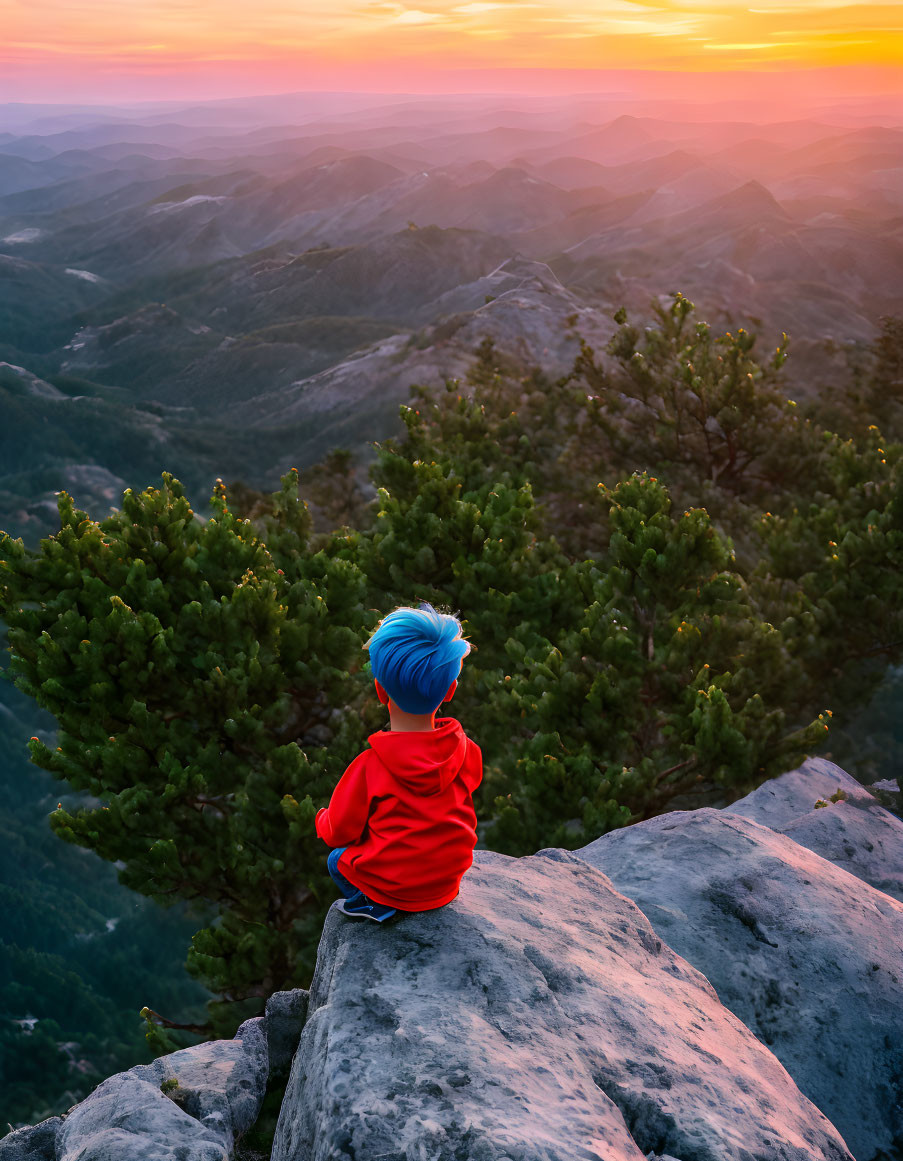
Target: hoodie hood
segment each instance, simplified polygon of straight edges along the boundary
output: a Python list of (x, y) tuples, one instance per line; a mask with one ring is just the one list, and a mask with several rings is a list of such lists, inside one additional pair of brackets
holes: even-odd
[(456, 719), (446, 718), (436, 720), (436, 728), (428, 731), (382, 731), (372, 734), (368, 739), (370, 745), (386, 768), (399, 782), (421, 794), (433, 794), (445, 789), (457, 776), (464, 762), (467, 748), (467, 740), (462, 727)]

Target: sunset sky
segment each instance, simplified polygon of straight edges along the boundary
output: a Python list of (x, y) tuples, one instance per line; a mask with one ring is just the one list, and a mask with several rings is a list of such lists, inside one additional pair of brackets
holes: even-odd
[(318, 88), (387, 91), (467, 91), (486, 70), (551, 70), (660, 69), (694, 72), (775, 71), (854, 65), (860, 79), (866, 66), (903, 66), (903, 15), (899, 4), (857, 4), (836, 0), (751, 0), (750, 6), (723, 0), (412, 0), (406, 4), (388, 0), (256, 0), (0, 0), (0, 100), (91, 100), (181, 96), (209, 97)]

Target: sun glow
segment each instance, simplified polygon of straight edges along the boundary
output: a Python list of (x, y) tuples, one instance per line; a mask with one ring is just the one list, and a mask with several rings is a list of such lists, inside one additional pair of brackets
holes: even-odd
[(362, 89), (390, 81), (396, 91), (408, 84), (417, 88), (425, 75), (452, 81), (463, 70), (507, 69), (582, 70), (631, 69), (694, 71), (903, 65), (903, 23), (898, 5), (827, 0), (786, 0), (749, 7), (724, 0), (574, 0), (565, 7), (556, 0), (428, 0), (408, 4), (392, 0), (329, 4), (264, 0), (250, 7), (242, 0), (160, 0), (125, 4), (121, 0), (45, 1), (7, 0), (0, 59), (4, 99), (15, 99), (17, 86), (25, 85), (32, 97), (41, 81), (84, 88), (87, 81), (145, 80), (184, 77), (234, 79), (243, 92), (266, 78), (271, 87), (325, 87)]

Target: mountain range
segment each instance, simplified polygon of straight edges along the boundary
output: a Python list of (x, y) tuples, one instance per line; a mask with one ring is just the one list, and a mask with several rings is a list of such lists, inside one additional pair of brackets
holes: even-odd
[[(754, 329), (764, 352), (789, 331), (788, 393), (815, 398), (824, 384), (848, 374), (846, 355), (875, 339), (881, 316), (903, 313), (903, 116), (834, 103), (782, 121), (734, 100), (720, 110), (673, 101), (641, 102), (625, 97), (414, 97), (310, 93), (227, 101), (120, 107), (0, 105), (0, 527), (32, 544), (57, 527), (56, 493), (64, 489), (94, 518), (119, 505), (124, 489), (153, 485), (165, 469), (180, 478), (200, 513), (216, 477), (270, 490), (292, 465), (308, 477), (331, 448), (352, 448), (361, 474), (372, 444), (399, 429), (398, 410), (413, 386), (463, 378), (485, 336), (516, 364), (564, 374), (586, 338), (601, 358), (622, 304), (641, 326), (653, 301), (681, 289), (714, 327)], [(190, 923), (130, 898), (108, 865), (52, 838), (45, 816), (67, 789), (27, 763), (26, 737), (50, 737), (54, 722), (6, 682), (0, 688), (0, 781), (7, 803), (0, 890), (13, 924), (3, 937), (8, 1000), (0, 1037), (17, 1067), (2, 1110), (5, 1120), (35, 1120), (79, 1101), (101, 1076), (134, 1063), (145, 1048), (135, 1000), (190, 1018), (204, 996), (179, 974)], [(864, 732), (878, 743), (865, 755), (853, 734), (839, 740), (861, 765), (883, 761), (899, 695), (899, 674), (870, 708)]]
[(31, 537), (48, 526), (53, 491), (76, 485), (76, 501), (102, 514), (120, 486), (146, 485), (167, 468), (203, 491), (216, 475), (270, 488), (284, 466), (308, 467), (339, 442), (357, 447), (389, 434), (412, 384), (461, 376), (482, 336), (525, 364), (565, 372), (578, 349), (578, 333), (600, 348), (614, 329), (610, 316), (622, 304), (641, 322), (652, 300), (680, 288), (715, 327), (748, 326), (768, 348), (786, 330), (792, 339), (789, 381), (795, 394), (815, 396), (823, 382), (846, 369), (837, 351), (871, 341), (882, 316), (903, 310), (903, 121), (892, 112), (868, 122), (841, 104), (784, 121), (718, 117), (677, 101), (651, 110), (626, 98), (422, 98), (298, 94), (257, 100), (123, 108), (0, 107), (0, 346), (2, 406), (0, 524)]

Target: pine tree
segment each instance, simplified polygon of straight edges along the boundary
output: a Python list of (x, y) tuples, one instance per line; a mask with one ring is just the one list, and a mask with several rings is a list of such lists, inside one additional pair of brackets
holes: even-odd
[(464, 383), (448, 381), (444, 389), (414, 388), (414, 405), (405, 413), (406, 435), (392, 447), (405, 456), (453, 464), (467, 489), (506, 480), (517, 486), (530, 482), (544, 529), (575, 559), (605, 552), (605, 526), (588, 520), (598, 482), (612, 486), (635, 471), (650, 471), (666, 481), (677, 503), (705, 507), (718, 525), (735, 539), (740, 557), (745, 557), (745, 531), (763, 508), (776, 511), (791, 501), (801, 482), (817, 477), (821, 431), (788, 396), (782, 370), (787, 357), (786, 334), (771, 356), (761, 361), (756, 354), (756, 337), (743, 329), (717, 336), (705, 321), (694, 321), (695, 305), (677, 292), (666, 307), (653, 301), (654, 323), (641, 329), (630, 324), (623, 308), (614, 315), (619, 327), (601, 358), (583, 339), (572, 370), (554, 381), (538, 369), (514, 368), (485, 340)]
[[(56, 748), (31, 740), (32, 760), (91, 797), (76, 812), (59, 809), (50, 816), (55, 833), (120, 864), (123, 883), (162, 902), (183, 898), (216, 905), (220, 919), (194, 936), (188, 967), (228, 1001), (248, 1001), (252, 1008), (272, 991), (308, 980), (323, 912), (332, 898), (324, 868), (325, 847), (313, 833), (313, 815), (361, 744), (361, 722), (346, 709), (360, 696), (360, 647), (371, 615), (363, 608), (364, 581), (354, 564), (307, 552), (308, 515), (297, 495), (297, 474), (291, 473), (276, 499), (269, 548), (230, 511), (223, 486), (216, 487), (209, 521), (196, 517), (176, 480), (164, 475), (162, 488), (124, 494), (122, 510), (97, 523), (75, 508), (66, 493), (60, 494), (60, 530), (33, 552), (4, 536), (0, 569), (0, 611), (8, 623), (15, 683), (55, 716), (60, 729)], [(237, 1018), (230, 1010), (222, 1016), (226, 1027)]]
[(888, 316), (880, 318), (878, 338), (871, 344), (849, 344), (845, 350), (849, 374), (841, 384), (832, 384), (808, 406), (812, 415), (826, 417), (825, 425), (843, 435), (861, 438), (872, 428), (879, 428), (884, 442), (903, 442), (903, 317)]
[(559, 577), (567, 563), (554, 542), (537, 537), (538, 523), (529, 484), (518, 488), (503, 482), (466, 491), (457, 470), (448, 463), (417, 459), (383, 448), (373, 474), (378, 486), (377, 518), (365, 533), (338, 534), (330, 551), (358, 564), (367, 577), (371, 602), (381, 615), (400, 605), (427, 601), (441, 609), (460, 614), (464, 633), (475, 647), (465, 663), (451, 713), (461, 718), (473, 734), (490, 743), (488, 761), (492, 761), (492, 736), (505, 736), (507, 719), (504, 709), (500, 719), (490, 705), (505, 664), (505, 642), (516, 628), (528, 637), (537, 623), (553, 632), (559, 615), (574, 618), (578, 613), (559, 602)]
[[(567, 376), (553, 380), (540, 368), (517, 367), (510, 359), (500, 359), (488, 338), (477, 348), (475, 360), (464, 381), (449, 380), (438, 390), (421, 384), (412, 388), (412, 405), (401, 410), (405, 433), (402, 439), (388, 441), (384, 449), (412, 461), (438, 462), (454, 470), (465, 494), (504, 483), (518, 488), (529, 482), (537, 504), (538, 528), (546, 535), (563, 532), (568, 539), (580, 533), (573, 525), (581, 522), (580, 502), (592, 496), (596, 481), (587, 488), (585, 474), (575, 473), (569, 449), (585, 425), (586, 391)], [(382, 457), (375, 468), (378, 479), (385, 480), (386, 467)]]
[[(537, 378), (506, 368), (489, 343), (482, 344), (466, 384), (451, 382), (436, 391), (418, 388), (413, 406), (404, 413), (406, 436), (393, 447), (401, 459), (437, 460), (468, 489), (491, 488), (494, 480), (532, 488), (538, 540), (553, 538), (572, 561), (607, 559), (610, 524), (593, 498), (600, 482), (611, 488), (636, 470), (649, 472), (665, 483), (676, 507), (705, 509), (715, 526), (734, 546), (732, 569), (746, 580), (751, 605), (762, 622), (780, 627), (799, 678), (788, 684), (784, 701), (800, 723), (830, 705), (847, 724), (892, 663), (903, 657), (903, 630), (895, 611), (903, 606), (893, 496), (903, 448), (890, 444), (874, 423), (851, 440), (826, 431), (816, 412), (790, 401), (782, 376), (787, 350), (786, 337), (768, 360), (756, 359), (754, 337), (743, 330), (717, 337), (705, 322), (695, 322), (693, 304), (677, 293), (666, 306), (655, 303), (652, 326), (631, 327), (623, 310), (615, 316), (619, 327), (602, 361), (584, 342), (571, 374), (532, 390)], [(895, 328), (887, 324), (881, 344), (876, 345), (869, 383), (896, 382)], [(569, 607), (561, 596), (555, 610)]]
[(758, 618), (743, 580), (732, 568), (732, 553), (703, 510), (691, 509), (674, 516), (666, 487), (644, 473), (600, 492), (599, 503), (609, 510), (610, 546), (605, 563), (588, 561), (572, 566), (566, 579), (570, 602), (584, 607), (579, 625), (557, 638), (527, 646), (514, 635), (507, 647), (514, 670), (504, 681), (516, 708), (508, 759), (501, 762), (499, 817), (489, 840), (494, 847), (519, 855), (542, 845), (579, 846), (609, 829), (660, 813), (675, 796), (706, 783), (724, 788), (729, 798), (745, 793), (770, 775), (792, 767), (824, 734), (825, 716), (800, 730), (783, 708), (784, 692), (800, 671), (778, 631)]
[(405, 436), (381, 448), (373, 473), (378, 499), (363, 507), (346, 457), (334, 457), (323, 507), (349, 500), (357, 525), (316, 537), (293, 471), (274, 496), (241, 498), (254, 522), (237, 517), (219, 486), (207, 522), (194, 515), (177, 481), (124, 498), (122, 510), (97, 523), (60, 496), (61, 529), (33, 552), (6, 536), (0, 542), (0, 614), (9, 622), (14, 678), (60, 723), (57, 747), (32, 741), (32, 759), (90, 796), (81, 809), (54, 812), (56, 833), (121, 864), (122, 881), (153, 898), (194, 900), (217, 907), (220, 918), (194, 937), (190, 969), (236, 1007), (218, 1020), (220, 1030), (274, 989), (307, 981), (325, 907), (334, 896), (312, 818), (380, 718), (361, 646), (378, 619), (395, 606), (425, 600), (460, 614), (472, 644), (452, 710), (483, 748), (485, 776), (479, 809), (488, 845), (520, 855), (550, 843), (571, 846), (714, 789), (730, 801), (823, 743), (832, 701), (853, 704), (887, 663), (903, 655), (901, 450), (874, 428), (850, 441), (824, 431), (785, 400), (778, 376), (784, 346), (763, 366), (745, 332), (714, 338), (705, 324), (691, 324), (692, 305), (677, 295), (642, 335), (621, 316), (604, 366), (585, 344), (572, 374), (556, 379), (510, 367), (484, 342), (467, 383), (419, 391), (403, 413)]
[(881, 680), (888, 666), (903, 659), (903, 449), (898, 445), (880, 446), (881, 434), (873, 427), (859, 443), (824, 434), (823, 490), (786, 515), (761, 514), (756, 539), (758, 561), (750, 580), (762, 613), (779, 628), (800, 662), (804, 678), (789, 688), (793, 699), (819, 685), (843, 711), (840, 719), (846, 722)]

